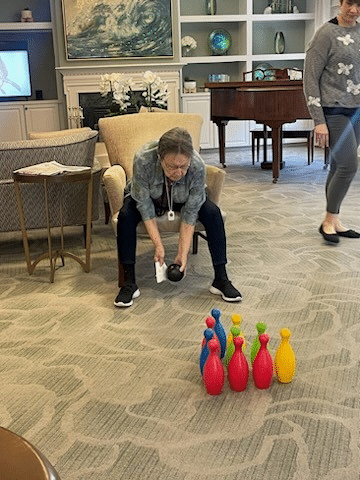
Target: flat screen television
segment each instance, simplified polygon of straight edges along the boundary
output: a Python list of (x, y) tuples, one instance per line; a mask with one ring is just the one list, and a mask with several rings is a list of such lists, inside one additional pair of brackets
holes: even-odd
[(31, 96), (31, 84), (29, 62), (29, 58), (27, 46), (27, 42), (0, 42), (0, 101), (13, 100), (20, 100), (20, 98), (26, 98)]

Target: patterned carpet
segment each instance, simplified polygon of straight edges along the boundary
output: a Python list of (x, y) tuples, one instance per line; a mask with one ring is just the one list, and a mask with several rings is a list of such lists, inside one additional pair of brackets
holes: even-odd
[[(337, 247), (325, 245), (317, 230), (324, 212), (324, 184), (326, 176), (322, 152), (317, 152), (314, 163), (307, 167), (305, 148), (285, 147), (286, 165), (277, 184), (272, 184), (270, 172), (251, 165), (249, 149), (227, 151), (227, 177), (221, 204), (227, 215), (229, 275), (245, 297), (241, 304), (228, 304), (208, 292), (212, 271), (206, 244), (201, 240), (198, 256), (190, 256), (186, 277), (179, 284), (155, 283), (151, 244), (148, 239), (140, 239), (137, 274), (141, 295), (132, 308), (123, 310), (112, 306), (117, 286), (115, 240), (109, 227), (99, 221), (93, 226), (92, 271), (84, 274), (77, 263), (67, 259), (65, 267), (57, 269), (54, 285), (49, 283), (49, 267), (43, 261), (31, 277), (26, 273), (20, 234), (0, 234), (0, 424), (28, 439), (48, 457), (64, 480), (357, 480), (360, 476), (360, 369), (360, 240), (343, 239)], [(251, 378), (246, 392), (233, 393), (226, 380), (222, 395), (212, 397), (206, 393), (199, 371), (199, 354), (206, 318), (213, 307), (221, 308), (224, 327), (231, 328), (231, 313), (240, 313), (249, 351), (259, 321), (267, 322), (271, 351), (274, 355), (280, 341), (279, 330), (286, 325), (292, 332), (291, 341), (297, 360), (296, 376), (291, 384), (283, 385), (274, 380), (269, 390), (256, 390)], [(359, 202), (360, 182), (357, 176), (343, 206), (344, 224), (360, 228)], [(82, 229), (69, 229), (67, 236), (67, 247), (80, 255), (82, 251)], [(45, 232), (31, 232), (31, 252), (41, 251), (46, 244)], [(176, 241), (170, 237), (165, 242), (169, 264), (175, 255)], [(217, 164), (217, 152), (204, 152), (207, 163)]]

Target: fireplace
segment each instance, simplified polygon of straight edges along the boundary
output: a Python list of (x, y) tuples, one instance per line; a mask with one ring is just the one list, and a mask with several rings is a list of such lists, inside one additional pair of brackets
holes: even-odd
[[(169, 111), (177, 112), (181, 109), (179, 108), (180, 90), (180, 65), (165, 66), (161, 65), (142, 67), (121, 67), (58, 67), (63, 76), (64, 90), (66, 97), (66, 104), (68, 115), (68, 128), (75, 128), (85, 124), (85, 112), (87, 125), (94, 128), (99, 118), (107, 113), (112, 103), (106, 98), (102, 97), (99, 91), (100, 79), (102, 74), (116, 72), (123, 73), (125, 78), (132, 78), (136, 88), (142, 88), (141, 83), (143, 76), (144, 70), (150, 70), (159, 75), (161, 79), (167, 83), (169, 95), (167, 107)], [(93, 101), (95, 104), (93, 110), (87, 111)]]
[[(98, 130), (98, 121), (99, 119), (112, 113), (115, 114), (119, 112), (119, 108), (117, 104), (112, 101), (111, 97), (108, 96), (104, 97), (99, 93), (79, 93), (79, 104), (81, 115), (81, 126), (85, 126)], [(138, 93), (139, 101), (137, 106), (130, 106), (124, 111), (122, 113), (132, 114), (137, 112), (141, 105), (145, 105), (145, 100), (141, 95), (142, 91), (140, 90), (134, 93)]]

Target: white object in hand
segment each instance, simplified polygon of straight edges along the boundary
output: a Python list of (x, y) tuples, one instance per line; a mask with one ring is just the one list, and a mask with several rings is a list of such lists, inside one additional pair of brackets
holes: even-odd
[(160, 262), (155, 262), (155, 266), (156, 278), (157, 283), (160, 283), (166, 280), (167, 280), (167, 274), (166, 276), (167, 267), (164, 261), (163, 265), (160, 265)]

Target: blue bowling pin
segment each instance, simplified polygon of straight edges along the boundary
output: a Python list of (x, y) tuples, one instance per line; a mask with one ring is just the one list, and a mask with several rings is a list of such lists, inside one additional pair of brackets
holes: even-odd
[(221, 348), (221, 353), (220, 358), (223, 358), (225, 354), (226, 350), (227, 339), (225, 330), (220, 320), (221, 311), (215, 308), (211, 310), (211, 316), (215, 319), (215, 323), (214, 330), (219, 340)]
[(208, 347), (208, 341), (212, 339), (214, 335), (214, 330), (208, 328), (204, 331), (204, 335), (206, 342), (202, 349), (200, 356), (200, 370), (202, 375), (205, 363), (210, 353), (210, 351)]

